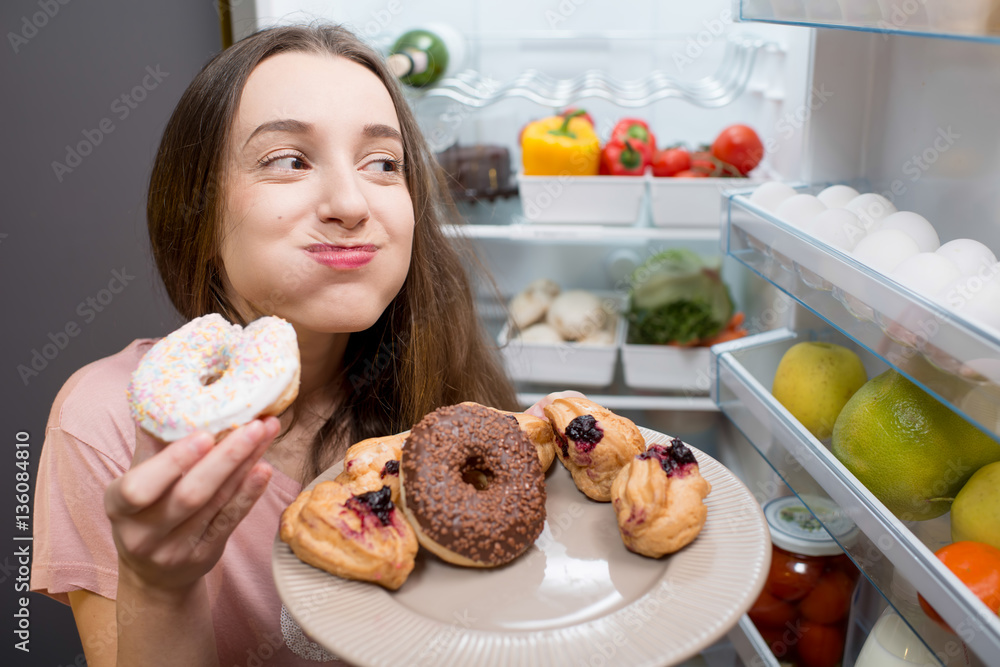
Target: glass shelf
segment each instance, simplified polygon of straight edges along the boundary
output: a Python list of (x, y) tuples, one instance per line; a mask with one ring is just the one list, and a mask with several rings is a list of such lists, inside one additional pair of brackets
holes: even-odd
[(1000, 12), (991, 0), (740, 0), (739, 5), (740, 20), (747, 21), (892, 34), (982, 42), (1000, 44)]
[[(912, 291), (865, 266), (846, 253), (815, 241), (801, 230), (782, 221), (749, 201), (749, 192), (731, 193), (724, 209), (723, 250), (802, 304), (996, 439), (1000, 441), (1000, 336)], [(801, 188), (802, 192), (814, 193), (824, 187)]]
[(746, 667), (779, 667), (778, 661), (770, 651), (767, 643), (748, 616), (744, 614), (739, 620), (737, 624), (727, 635), (728, 639)]
[(448, 237), (479, 240), (490, 240), (578, 242), (590, 242), (602, 244), (618, 241), (719, 241), (719, 228), (683, 227), (660, 227), (553, 224), (531, 223), (519, 215), (508, 224), (479, 224), (447, 225), (442, 229)]
[(410, 93), (415, 99), (446, 98), (470, 108), (482, 108), (506, 99), (521, 98), (552, 108), (564, 107), (584, 99), (602, 99), (624, 108), (640, 108), (666, 98), (679, 98), (701, 107), (712, 108), (725, 106), (737, 98), (745, 89), (754, 71), (754, 63), (760, 51), (781, 51), (777, 44), (760, 39), (741, 37), (727, 39), (725, 55), (718, 69), (713, 75), (695, 81), (686, 81), (658, 70), (650, 72), (642, 79), (618, 80), (599, 70), (591, 70), (573, 78), (557, 79), (536, 70), (526, 70), (510, 81), (502, 82), (485, 76), (474, 70), (467, 70), (442, 80), (428, 90)]
[[(721, 409), (796, 494), (823, 495), (837, 503), (860, 529), (857, 539), (840, 545), (891, 604), (892, 575), (898, 570), (919, 591), (987, 664), (1000, 664), (1000, 619), (994, 614), (934, 556), (933, 551), (951, 540), (946, 518), (923, 522), (903, 522), (898, 519), (819, 441), (812, 436), (769, 392), (778, 362), (788, 348), (804, 338), (789, 329), (780, 329), (712, 347), (717, 379), (711, 394)], [(867, 366), (877, 371), (881, 361), (861, 352)], [(911, 627), (920, 627), (922, 619), (906, 618)], [(839, 337), (836, 342), (847, 345), (851, 342)]]

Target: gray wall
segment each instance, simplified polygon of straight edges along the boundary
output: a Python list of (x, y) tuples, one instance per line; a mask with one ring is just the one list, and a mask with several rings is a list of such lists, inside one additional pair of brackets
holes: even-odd
[[(14, 527), (15, 437), (20, 430), (28, 433), (33, 486), (49, 408), (61, 384), (80, 366), (125, 347), (133, 338), (163, 335), (179, 322), (159, 284), (148, 256), (143, 197), (152, 161), (165, 122), (187, 84), (222, 43), (214, 0), (137, 1), (133, 0), (5, 0), (0, 4), (2, 101), (3, 153), (0, 169), (3, 209), (0, 218), (0, 289), (4, 315), (0, 372), (0, 435), (6, 460), (0, 462), (0, 633), (0, 665), (84, 665), (69, 608), (39, 595), (30, 594), (30, 654), (13, 649), (15, 624), (17, 569), (14, 535), (26, 535)], [(67, 158), (67, 146), (87, 155)]]

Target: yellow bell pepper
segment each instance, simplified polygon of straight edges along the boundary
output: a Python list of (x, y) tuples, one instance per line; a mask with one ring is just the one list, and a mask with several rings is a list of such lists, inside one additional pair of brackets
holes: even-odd
[(528, 124), (523, 131), (521, 140), (523, 175), (598, 175), (600, 149), (599, 140), (591, 123), (576, 116), (584, 112), (580, 111), (566, 116), (552, 116)]

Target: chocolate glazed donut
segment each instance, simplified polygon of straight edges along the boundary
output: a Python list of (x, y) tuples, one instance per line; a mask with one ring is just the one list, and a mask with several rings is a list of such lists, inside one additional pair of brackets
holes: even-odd
[(546, 517), (544, 476), (535, 447), (524, 434), (513, 417), (481, 405), (466, 403), (441, 408), (425, 416), (412, 430), (402, 451), (400, 474), (402, 506), (422, 545), (446, 561), (469, 567), (493, 567), (509, 562), (529, 548), (541, 533)]

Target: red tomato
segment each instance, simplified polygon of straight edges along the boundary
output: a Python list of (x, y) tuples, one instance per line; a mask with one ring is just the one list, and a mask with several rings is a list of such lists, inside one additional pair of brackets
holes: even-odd
[(787, 657), (794, 647), (784, 641), (783, 637), (789, 631), (786, 629), (778, 629), (766, 628), (757, 628), (774, 656), (780, 660)]
[(685, 170), (674, 174), (674, 177), (681, 178), (705, 178), (709, 176), (704, 173), (690, 170)]
[(773, 596), (765, 588), (747, 614), (758, 628), (785, 629), (787, 623), (793, 623), (796, 617), (795, 607), (789, 603)]
[(823, 559), (793, 556), (784, 552), (775, 549), (773, 553), (766, 588), (773, 596), (786, 601), (795, 601), (803, 598), (812, 591), (822, 575), (824, 567)]
[(690, 154), (685, 148), (675, 147), (655, 152), (652, 162), (652, 169), (654, 177), (668, 177), (675, 176), (680, 172), (690, 169), (691, 165), (691, 158)]
[(746, 175), (758, 165), (764, 156), (764, 147), (759, 137), (753, 129), (744, 125), (734, 125), (724, 129), (718, 136), (711, 146), (711, 153), (720, 160), (736, 167), (742, 175)]
[(691, 159), (691, 164), (690, 169), (697, 172), (702, 173), (706, 176), (716, 176), (721, 175), (721, 171), (716, 161), (710, 153), (705, 151), (699, 151), (692, 154)]
[(836, 556), (828, 557), (828, 562), (829, 566), (843, 572), (855, 583), (859, 577), (859, 571), (851, 559), (845, 554), (840, 554)]
[(811, 592), (803, 598), (799, 604), (799, 610), (804, 618), (817, 623), (828, 624), (834, 624), (846, 617), (849, 610), (851, 595), (855, 584), (848, 575), (839, 570), (832, 570), (823, 574)]
[(813, 623), (804, 620), (801, 625), (801, 636), (797, 645), (797, 650), (801, 667), (835, 667), (841, 660), (843, 654), (845, 635), (839, 627)]

